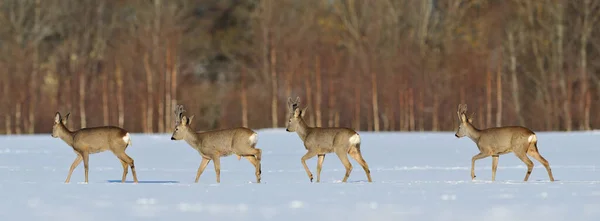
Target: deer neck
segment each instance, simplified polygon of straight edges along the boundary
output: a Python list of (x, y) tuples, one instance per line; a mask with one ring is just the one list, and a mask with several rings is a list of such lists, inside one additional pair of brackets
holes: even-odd
[(189, 128), (188, 127), (188, 131), (185, 134), (183, 139), (191, 146), (194, 147), (200, 143), (200, 136), (201, 134), (196, 133), (193, 129)]
[(296, 132), (299, 136), (303, 142), (304, 142), (307, 136), (312, 128), (308, 126), (304, 120), (305, 119), (301, 119), (298, 123), (298, 127), (296, 128)]
[(74, 140), (74, 132), (70, 131), (65, 125), (61, 125), (60, 128), (58, 137), (70, 146), (73, 146)]
[(475, 142), (477, 142), (479, 140), (481, 133), (480, 133), (481, 131), (471, 124), (469, 122), (467, 125), (467, 136), (472, 140)]

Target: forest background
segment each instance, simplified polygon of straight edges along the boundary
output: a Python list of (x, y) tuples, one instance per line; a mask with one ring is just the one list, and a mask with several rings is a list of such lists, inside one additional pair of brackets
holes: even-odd
[(600, 76), (600, 1), (593, 0), (205, 0), (0, 0), (0, 134), (47, 133), (51, 131), (55, 111), (70, 112), (69, 129), (115, 124), (133, 132), (148, 133), (171, 132), (174, 126), (173, 106), (183, 104), (188, 115), (195, 115), (194, 126), (198, 130), (245, 126), (252, 128), (284, 127), (287, 121), (286, 98), (300, 96), (302, 105), (309, 105), (307, 122), (313, 126), (343, 126), (365, 131), (454, 131), (457, 125), (456, 109), (459, 103), (466, 103), (474, 114), (474, 124), (480, 128), (509, 125), (523, 125), (537, 131), (589, 130), (600, 126)]

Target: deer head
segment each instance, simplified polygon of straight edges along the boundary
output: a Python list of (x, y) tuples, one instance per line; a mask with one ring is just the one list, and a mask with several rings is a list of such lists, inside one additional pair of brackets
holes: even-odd
[(457, 113), (459, 121), (459, 126), (455, 135), (458, 139), (467, 135), (467, 128), (471, 125), (473, 121), (472, 117), (474, 116), (472, 115), (468, 117), (467, 116), (467, 105), (465, 104), (459, 104), (458, 107)]
[(189, 126), (194, 118), (194, 114), (190, 117), (189, 118), (183, 115), (184, 109), (183, 110), (183, 105), (176, 105), (174, 111), (175, 120), (175, 124), (176, 126), (172, 135), (171, 140), (180, 140), (185, 138), (185, 134), (186, 134), (193, 131)]
[(296, 131), (299, 124), (299, 123), (305, 115), (307, 108), (308, 107), (305, 107), (301, 109), (299, 107), (300, 98), (298, 96), (294, 102), (291, 98), (288, 98), (288, 103), (289, 119), (286, 125), (286, 131), (290, 132), (294, 132)]
[(52, 133), (52, 137), (56, 138), (59, 137), (59, 134), (61, 130), (67, 123), (67, 121), (70, 115), (70, 113), (67, 113), (64, 118), (62, 118), (59, 112), (56, 112)]

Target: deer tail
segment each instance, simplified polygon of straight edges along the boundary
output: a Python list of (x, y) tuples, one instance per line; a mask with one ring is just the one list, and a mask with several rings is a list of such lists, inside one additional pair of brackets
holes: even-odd
[(356, 152), (360, 152), (360, 149), (361, 139), (358, 133), (356, 133), (349, 138), (350, 148), (348, 152), (351, 153)]
[(131, 143), (131, 138), (129, 133), (126, 133), (124, 137), (122, 138), (128, 146), (131, 146), (132, 142)]
[(527, 150), (533, 152), (538, 152), (537, 145), (537, 136), (534, 134), (533, 134), (528, 137), (528, 141), (530, 145), (529, 149)]

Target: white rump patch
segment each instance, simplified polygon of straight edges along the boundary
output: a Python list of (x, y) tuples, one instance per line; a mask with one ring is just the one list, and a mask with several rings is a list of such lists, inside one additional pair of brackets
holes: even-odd
[(530, 135), (528, 139), (528, 142), (532, 143), (530, 142), (536, 142), (537, 140), (537, 138), (535, 134), (531, 135)]
[(125, 143), (130, 144), (131, 144), (130, 135), (129, 133), (125, 133), (127, 134), (121, 139), (123, 139)]
[(355, 134), (349, 138), (349, 142), (353, 145), (358, 144), (361, 142), (360, 136), (357, 134)]
[(251, 145), (253, 145), (257, 143), (258, 139), (257, 133), (253, 133), (249, 138), (249, 141)]

